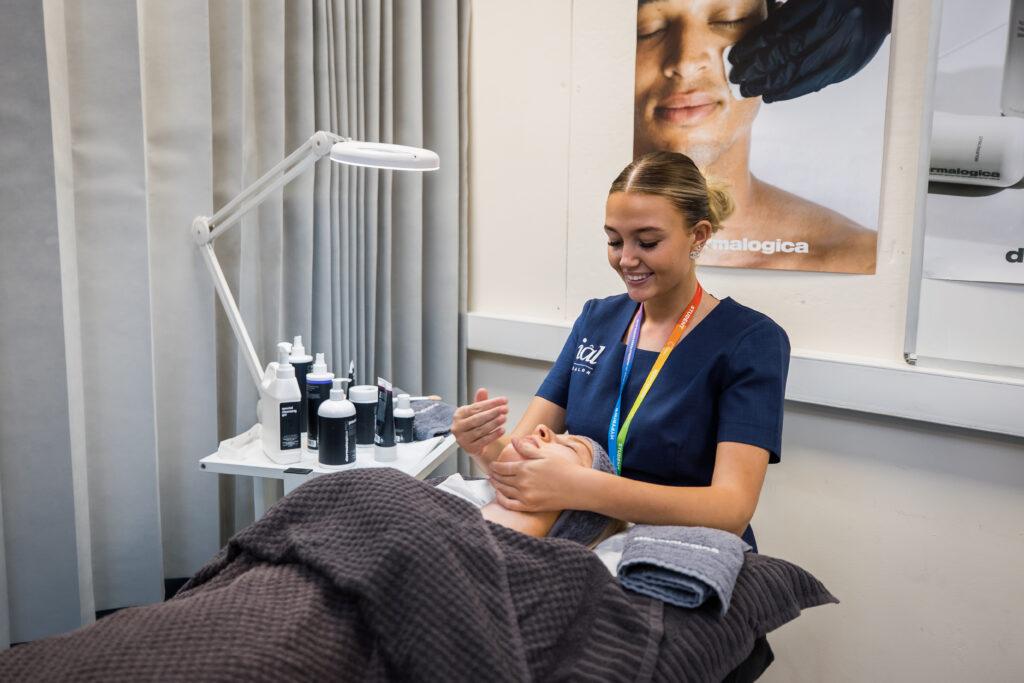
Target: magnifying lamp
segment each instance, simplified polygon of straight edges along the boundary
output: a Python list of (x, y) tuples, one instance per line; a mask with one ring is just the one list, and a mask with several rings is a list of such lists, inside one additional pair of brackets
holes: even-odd
[(213, 248), (213, 241), (239, 223), (244, 215), (258, 206), (272, 193), (281, 188), (316, 162), (329, 154), (331, 161), (357, 166), (404, 171), (431, 171), (439, 169), (439, 157), (434, 151), (400, 145), (357, 141), (324, 131), (317, 131), (302, 145), (240, 193), (212, 216), (199, 216), (192, 222), (192, 234), (203, 255), (219, 298), (231, 325), (254, 383), (259, 388), (263, 375), (262, 367)]

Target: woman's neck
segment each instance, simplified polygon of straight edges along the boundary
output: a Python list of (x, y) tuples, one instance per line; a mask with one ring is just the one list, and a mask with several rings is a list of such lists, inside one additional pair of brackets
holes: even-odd
[(660, 295), (647, 300), (643, 302), (645, 317), (654, 324), (669, 323), (675, 323), (694, 296), (698, 282), (695, 274), (692, 270), (688, 277), (675, 288)]

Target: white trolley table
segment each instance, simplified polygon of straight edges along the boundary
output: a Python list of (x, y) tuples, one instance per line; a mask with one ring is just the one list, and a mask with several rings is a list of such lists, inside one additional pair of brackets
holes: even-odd
[(394, 467), (418, 479), (425, 479), (453, 452), (456, 445), (455, 437), (449, 435), (424, 441), (397, 445), (397, 461), (388, 463), (381, 463), (374, 460), (374, 450), (372, 446), (357, 446), (357, 462), (344, 468), (328, 470), (319, 466), (315, 455), (304, 450), (300, 462), (288, 465), (275, 464), (263, 452), (258, 439), (251, 442), (237, 452), (235, 457), (226, 457), (218, 452), (202, 458), (198, 463), (201, 470), (212, 473), (240, 475), (253, 477), (255, 519), (259, 518), (280, 498), (275, 480), (283, 480), (283, 490), (286, 495), (310, 478), (334, 472), (370, 467)]

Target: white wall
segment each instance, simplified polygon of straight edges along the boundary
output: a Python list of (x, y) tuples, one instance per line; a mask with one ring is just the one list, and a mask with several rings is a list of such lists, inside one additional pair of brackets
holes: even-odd
[[(471, 166), (470, 309), (476, 312), (572, 320), (587, 299), (620, 291), (621, 284), (606, 264), (602, 229), (604, 201), (610, 181), (632, 157), (633, 84), (635, 51), (635, 0), (525, 0), (514, 3), (478, 0), (474, 4), (471, 65)], [(840, 274), (708, 268), (701, 277), (711, 292), (731, 296), (774, 317), (788, 332), (795, 349), (901, 362), (911, 236), (918, 180), (909, 170), (917, 166), (928, 40), (928, 1), (901, 2), (895, 24), (901, 33), (893, 39), (882, 198), (877, 274), (870, 276)]]
[[(1024, 442), (966, 431), (788, 403), (782, 464), (771, 468), (755, 524), (763, 551), (796, 561), (818, 575), (844, 604), (813, 610), (771, 637), (778, 660), (764, 680), (1017, 680), (1024, 661), (1016, 633), (1024, 595), (1013, 579), (1024, 559)], [(471, 63), (471, 120), (470, 309), (475, 312), (557, 321), (574, 319), (585, 299), (621, 290), (605, 262), (600, 230), (606, 186), (631, 155), (634, 0), (474, 0)], [(787, 329), (796, 348), (894, 361), (900, 360), (926, 64), (929, 1), (907, 0), (896, 4), (877, 275), (863, 276), (707, 269), (701, 276), (709, 288), (769, 313)], [(511, 396), (512, 417), (516, 419), (545, 374), (546, 363), (475, 352), (470, 357), (470, 384)]]

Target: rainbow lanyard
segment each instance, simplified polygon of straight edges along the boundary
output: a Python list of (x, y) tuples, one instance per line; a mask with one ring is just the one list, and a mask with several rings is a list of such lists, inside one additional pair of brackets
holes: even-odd
[(669, 355), (680, 340), (691, 318), (701, 301), (703, 291), (701, 285), (697, 283), (696, 291), (690, 303), (679, 319), (651, 369), (628, 414), (620, 432), (619, 425), (623, 392), (631, 372), (644, 315), (642, 302), (638, 307), (633, 319), (627, 341), (627, 346), (623, 361), (617, 401), (609, 426), (608, 439), (608, 451), (616, 473), (621, 474), (621, 469), (624, 445), (631, 421), (667, 360)]

